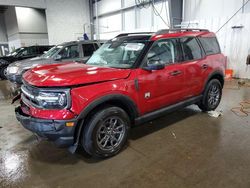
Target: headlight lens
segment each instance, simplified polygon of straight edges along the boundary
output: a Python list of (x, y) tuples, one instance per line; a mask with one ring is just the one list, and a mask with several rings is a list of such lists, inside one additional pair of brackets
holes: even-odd
[(39, 92), (38, 96), (35, 97), (40, 106), (47, 109), (61, 109), (66, 107), (68, 102), (66, 93), (62, 92)]
[(16, 74), (18, 71), (18, 67), (15, 66), (11, 66), (7, 68), (7, 73), (10, 74)]
[(70, 91), (70, 89), (59, 89), (59, 88), (55, 90), (53, 89), (40, 89), (28, 86), (24, 84), (21, 87), (22, 95), (22, 99), (27, 102), (32, 103), (30, 104), (35, 106), (35, 107), (47, 109), (60, 109), (69, 108), (71, 104)]

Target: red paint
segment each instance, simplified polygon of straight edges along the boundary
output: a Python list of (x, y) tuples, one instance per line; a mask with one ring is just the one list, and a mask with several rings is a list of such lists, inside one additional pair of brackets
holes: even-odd
[[(134, 69), (117, 69), (113, 68), (89, 66), (81, 64), (75, 63), (39, 66), (25, 73), (23, 77), (25, 81), (31, 85), (39, 87), (53, 87), (60, 86), (64, 87), (71, 86), (79, 86), (71, 88), (71, 98), (72, 102), (70, 110), (65, 109), (61, 110), (48, 110), (40, 109), (30, 106), (30, 115), (34, 117), (46, 119), (72, 119), (81, 113), (88, 105), (102, 97), (111, 94), (122, 94), (128, 96), (137, 105), (140, 116), (146, 113), (191, 97), (199, 95), (203, 90), (206, 81), (209, 75), (216, 70), (224, 72), (225, 68), (225, 56), (221, 54), (211, 55), (197, 61), (183, 62), (176, 64), (166, 66), (163, 70), (147, 71), (140, 68)], [(198, 36), (204, 37), (215, 36), (214, 33), (208, 32), (182, 32), (178, 33), (174, 33), (152, 36), (150, 40), (155, 41), (164, 38), (169, 38), (189, 36), (197, 37)], [(178, 76), (172, 76), (170, 73), (177, 70), (181, 72)], [(200, 70), (203, 64), (207, 64), (208, 68), (204, 70)], [(135, 84), (135, 80), (138, 80), (139, 89), (137, 91)], [(149, 92), (151, 97), (145, 99), (145, 94)]]
[(215, 34), (212, 32), (203, 31), (199, 32), (195, 32), (189, 31), (191, 32), (181, 32), (169, 33), (158, 35), (153, 35), (151, 38), (152, 41), (156, 41), (160, 39), (171, 38), (189, 37), (191, 36), (192, 37), (215, 37)]
[(69, 63), (65, 64), (59, 64), (47, 65), (39, 66), (26, 72), (23, 76), (24, 80), (26, 80), (32, 85), (40, 87), (45, 87), (68, 86), (84, 84), (88, 84), (102, 81), (106, 81), (120, 79), (128, 77), (130, 73), (130, 69), (120, 69), (100, 67), (90, 66), (78, 63)]

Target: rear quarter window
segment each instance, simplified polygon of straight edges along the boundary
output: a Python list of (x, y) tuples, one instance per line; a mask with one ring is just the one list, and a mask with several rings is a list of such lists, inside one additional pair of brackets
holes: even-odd
[(221, 53), (221, 52), (218, 41), (217, 41), (216, 37), (199, 37), (199, 40), (206, 54), (207, 55), (211, 55)]

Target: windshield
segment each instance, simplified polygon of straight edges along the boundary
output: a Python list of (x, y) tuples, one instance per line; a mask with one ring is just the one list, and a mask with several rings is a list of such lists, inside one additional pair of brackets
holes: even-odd
[(145, 45), (146, 41), (109, 41), (101, 46), (91, 57), (91, 58), (85, 63), (89, 65), (104, 66), (116, 68), (131, 68), (141, 53)]
[(23, 50), (25, 48), (19, 48), (15, 50), (8, 54), (7, 56), (16, 56), (19, 52)]
[(40, 56), (43, 58), (50, 58), (54, 56), (62, 47), (63, 49), (63, 46), (56, 46), (52, 48), (48, 51), (42, 55)]

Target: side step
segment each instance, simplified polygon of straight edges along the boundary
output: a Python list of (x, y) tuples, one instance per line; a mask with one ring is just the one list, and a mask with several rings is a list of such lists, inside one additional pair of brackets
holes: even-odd
[(194, 97), (193, 97), (184, 101), (182, 101), (178, 103), (162, 108), (156, 111), (151, 112), (139, 117), (135, 119), (135, 125), (138, 125), (149, 121), (157, 118), (162, 116), (166, 114), (177, 110), (196, 103), (200, 101), (202, 97), (202, 95)]

